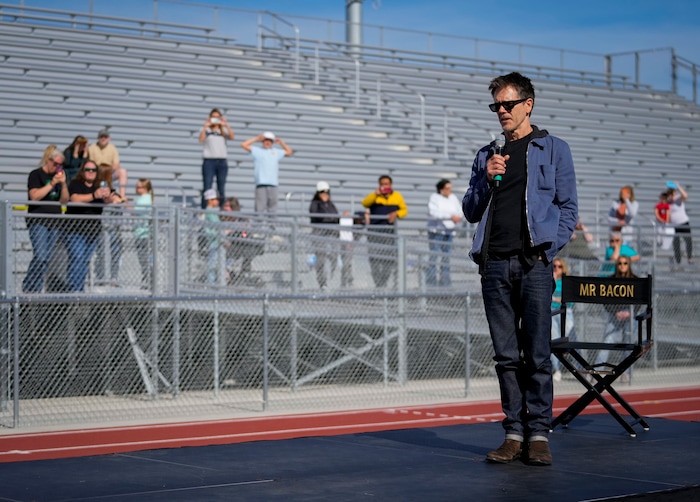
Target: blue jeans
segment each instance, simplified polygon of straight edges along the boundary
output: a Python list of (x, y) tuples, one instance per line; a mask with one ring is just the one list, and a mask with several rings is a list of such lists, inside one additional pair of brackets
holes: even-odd
[(33, 222), (29, 226), (28, 230), (33, 249), (33, 255), (27, 270), (26, 276), (23, 281), (23, 292), (41, 292), (44, 285), (44, 278), (50, 261), (54, 251), (59, 232), (57, 228), (37, 222)]
[[(225, 190), (228, 168), (227, 159), (204, 159), (202, 164), (203, 192), (213, 187), (213, 182), (215, 175), (217, 180), (217, 188), (219, 199), (222, 203), (225, 199)], [(202, 209), (206, 208), (206, 202), (202, 196)]]
[(83, 291), (90, 261), (97, 245), (98, 239), (92, 235), (86, 235), (78, 233), (72, 233), (67, 235), (68, 258), (67, 285), (69, 291)]
[[(428, 286), (451, 286), (450, 267), (450, 254), (453, 237), (453, 233), (443, 233), (429, 232), (429, 247), (430, 251), (429, 264), (426, 274), (426, 282)], [(437, 265), (438, 257), (440, 257), (440, 269), (439, 282), (437, 275)]]
[(518, 256), (502, 260), (488, 260), (482, 268), (482, 288), (484, 305), (495, 354), (496, 368), (505, 418), (502, 423), (508, 437), (521, 439), (533, 436), (548, 436), (551, 423), (553, 395), (552, 370), (550, 355), (551, 299), (555, 284), (552, 275), (552, 266), (538, 260), (533, 267), (523, 266)]

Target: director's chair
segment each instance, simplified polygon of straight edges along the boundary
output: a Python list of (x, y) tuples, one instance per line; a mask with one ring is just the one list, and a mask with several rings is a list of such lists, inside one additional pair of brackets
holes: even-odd
[[(551, 423), (553, 428), (560, 424), (566, 426), (594, 400), (598, 401), (622, 426), (632, 437), (636, 437), (634, 425), (639, 424), (647, 431), (649, 426), (642, 416), (612, 387), (620, 376), (653, 347), (652, 324), (652, 275), (645, 278), (627, 278), (562, 276), (562, 287), (561, 308), (556, 310), (551, 315), (561, 315), (561, 337), (551, 341), (551, 352), (562, 364), (587, 390)], [(644, 311), (633, 317), (637, 327), (636, 339), (612, 343), (570, 340), (565, 335), (567, 306), (575, 303), (645, 307)], [(623, 354), (621, 359), (618, 363), (611, 360), (596, 363), (590, 361), (597, 351), (607, 350), (609, 354)], [(632, 417), (631, 422), (622, 416), (604, 396), (604, 390)], [(577, 326), (578, 335), (582, 334)], [(596, 334), (600, 339), (603, 334)]]

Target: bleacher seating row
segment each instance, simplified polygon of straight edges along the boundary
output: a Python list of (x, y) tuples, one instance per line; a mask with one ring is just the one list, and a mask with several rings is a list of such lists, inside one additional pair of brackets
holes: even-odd
[[(491, 101), (487, 89), (492, 74), (360, 58), (359, 95), (355, 86), (355, 59), (324, 54), (316, 84), (314, 53), (303, 52), (297, 73), (292, 54), (284, 50), (192, 42), (42, 25), (25, 23), (0, 22), (0, 150), (2, 154), (0, 177), (4, 198), (23, 200), (27, 173), (35, 167), (46, 145), (53, 143), (64, 149), (78, 133), (94, 141), (98, 130), (108, 126), (130, 177), (130, 194), (138, 177), (151, 177), (155, 187), (177, 187), (195, 199), (201, 188), (201, 147), (196, 137), (211, 107), (222, 108), (237, 136), (229, 145), (228, 195), (237, 195), (245, 208), (253, 208), (252, 162), (238, 143), (267, 129), (276, 132), (296, 151), (282, 164), (280, 193), (312, 195), (316, 181), (327, 180), (342, 210), (374, 188), (378, 175), (390, 172), (415, 218), (425, 216), (428, 197), (439, 177), (451, 177), (458, 193), (467, 187), (474, 152), (499, 132), (497, 121), (486, 105)], [(695, 105), (669, 93), (534, 78), (537, 96), (532, 122), (569, 141), (577, 168), (582, 217), (586, 222), (604, 221), (609, 203), (622, 185), (634, 185), (644, 221), (653, 219), (653, 207), (667, 180), (676, 180), (692, 192), (687, 205), (691, 217), (700, 213), (700, 198), (692, 196), (697, 184), (699, 111)], [(425, 99), (424, 124), (420, 124), (420, 94)], [(378, 86), (380, 90), (381, 117), (377, 113)]]

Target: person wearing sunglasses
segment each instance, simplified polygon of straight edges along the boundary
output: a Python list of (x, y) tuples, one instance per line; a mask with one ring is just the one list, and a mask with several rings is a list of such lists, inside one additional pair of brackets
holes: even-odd
[[(605, 304), (606, 316), (606, 323), (603, 336), (603, 343), (609, 344), (618, 343), (625, 341), (629, 342), (631, 325), (630, 320), (635, 313), (633, 306), (622, 304)], [(637, 277), (632, 270), (632, 260), (630, 256), (622, 254), (615, 261), (615, 272), (609, 277), (620, 278), (633, 278)], [(595, 365), (607, 362), (610, 356), (610, 351), (606, 350), (600, 350), (595, 359)], [(629, 374), (623, 374), (620, 378), (621, 383), (629, 383)]]
[(500, 149), (495, 141), (479, 150), (474, 160), (468, 189), (462, 201), (463, 211), (469, 223), (477, 223), (470, 256), (479, 265), (484, 305), (494, 350), (504, 418), (505, 439), (501, 446), (486, 455), (487, 462), (508, 463), (523, 456), (530, 465), (551, 465), (552, 457), (548, 442), (551, 425), (553, 397), (552, 365), (550, 357), (551, 299), (554, 287), (552, 263), (559, 250), (567, 244), (578, 220), (578, 204), (574, 166), (570, 149), (567, 142), (530, 123), (535, 101), (535, 89), (529, 78), (514, 72), (494, 78), (488, 87), (494, 101), (488, 106), (499, 122), (506, 145)]
[(609, 241), (605, 251), (605, 260), (609, 263), (603, 267), (602, 272), (609, 273), (613, 271), (613, 264), (617, 262), (618, 258), (623, 255), (627, 256), (631, 261), (635, 262), (639, 261), (641, 257), (637, 251), (629, 245), (624, 243), (621, 232), (612, 232), (610, 235)]
[[(44, 278), (55, 249), (59, 233), (57, 216), (61, 214), (61, 204), (68, 202), (69, 194), (63, 169), (64, 156), (54, 145), (50, 145), (45, 150), (42, 160), (38, 168), (29, 173), (27, 185), (28, 193), (28, 215), (26, 222), (33, 250), (33, 254), (23, 282), (23, 292), (28, 293), (41, 292), (44, 288)], [(52, 217), (43, 217), (39, 215), (52, 215)]]
[(110, 189), (106, 181), (98, 181), (98, 166), (93, 160), (87, 160), (80, 168), (77, 175), (69, 184), (70, 202), (67, 207), (66, 214), (69, 218), (66, 223), (65, 233), (68, 250), (68, 266), (66, 283), (68, 291), (75, 292), (83, 292), (90, 261), (98, 242), (102, 229), (100, 217), (105, 204), (121, 202), (121, 197)]
[[(552, 311), (557, 310), (561, 307), (562, 285), (562, 277), (569, 274), (568, 266), (565, 260), (558, 257), (553, 262), (553, 278), (555, 282), (555, 288), (552, 295), (551, 306)], [(572, 308), (567, 310), (564, 336), (571, 337), (572, 332), (574, 325), (573, 304), (567, 306)], [(561, 315), (552, 316), (551, 336), (551, 340), (561, 337)], [(561, 363), (553, 354), (551, 357), (553, 369), (553, 380), (557, 382), (561, 381), (562, 376), (561, 369)]]

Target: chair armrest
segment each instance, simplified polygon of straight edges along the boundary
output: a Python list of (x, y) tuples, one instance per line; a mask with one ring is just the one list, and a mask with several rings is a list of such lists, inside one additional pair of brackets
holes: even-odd
[(553, 317), (557, 315), (561, 314), (562, 310), (561, 308), (557, 308), (559, 309), (552, 310), (551, 315)]
[(651, 314), (648, 310), (639, 314), (635, 317), (635, 320), (640, 321), (647, 320), (651, 319)]

